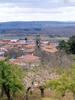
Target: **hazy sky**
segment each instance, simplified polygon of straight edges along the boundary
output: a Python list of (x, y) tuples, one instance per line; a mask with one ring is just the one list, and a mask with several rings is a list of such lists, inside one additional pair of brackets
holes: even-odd
[(0, 0), (0, 22), (13, 21), (75, 21), (75, 0)]

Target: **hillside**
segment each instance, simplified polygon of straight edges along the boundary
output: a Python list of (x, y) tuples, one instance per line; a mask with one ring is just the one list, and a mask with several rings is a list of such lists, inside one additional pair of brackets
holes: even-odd
[(54, 35), (69, 36), (75, 35), (75, 22), (54, 22), (50, 21), (52, 22), (48, 21), (49, 22), (45, 21), (41, 21), (43, 22), (39, 21), (40, 22), (35, 21), (36, 22), (8, 22), (0, 23), (0, 34), (14, 34), (18, 35), (31, 34), (38, 34), (36, 33), (43, 34)]

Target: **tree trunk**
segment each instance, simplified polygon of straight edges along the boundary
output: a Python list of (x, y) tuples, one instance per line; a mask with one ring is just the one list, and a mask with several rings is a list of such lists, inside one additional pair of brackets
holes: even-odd
[(44, 97), (44, 87), (41, 86), (40, 89), (41, 93), (41, 97)]
[(29, 100), (29, 97), (27, 92), (26, 94), (26, 99), (24, 100)]
[(16, 92), (13, 92), (12, 97), (16, 98)]
[(4, 93), (4, 89), (2, 84), (1, 93), (1, 97), (3, 97)]
[(75, 100), (75, 92), (73, 92), (73, 94), (74, 100)]
[(9, 87), (4, 85), (4, 90), (6, 95), (8, 99), (9, 100), (11, 100), (10, 90)]
[(41, 89), (41, 96), (44, 97), (44, 89)]
[(29, 91), (31, 90), (31, 87), (28, 87), (26, 93), (26, 100), (30, 100), (28, 99), (29, 95)]

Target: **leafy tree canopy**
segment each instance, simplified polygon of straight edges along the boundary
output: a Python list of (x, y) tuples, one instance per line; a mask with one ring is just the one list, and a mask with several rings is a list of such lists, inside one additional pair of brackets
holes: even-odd
[(59, 48), (67, 52), (68, 53), (70, 53), (75, 54), (75, 36), (73, 36), (71, 37), (70, 38), (66, 43), (63, 39), (59, 44)]
[[(24, 76), (22, 69), (18, 66), (14, 65), (11, 64), (6, 61), (0, 61), (0, 84), (1, 90), (3, 86), (3, 89), (7, 89), (8, 90), (9, 88), (10, 93), (15, 93), (23, 90), (24, 86), (23, 78)], [(5, 93), (5, 90), (4, 91)]]

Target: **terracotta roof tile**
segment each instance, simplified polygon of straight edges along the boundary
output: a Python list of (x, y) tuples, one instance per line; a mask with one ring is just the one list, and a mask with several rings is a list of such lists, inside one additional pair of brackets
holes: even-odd
[(34, 63), (40, 61), (40, 58), (36, 56), (34, 56), (30, 54), (28, 55), (22, 56), (17, 58), (17, 59), (12, 62), (12, 63), (17, 64), (19, 64), (30, 63)]

